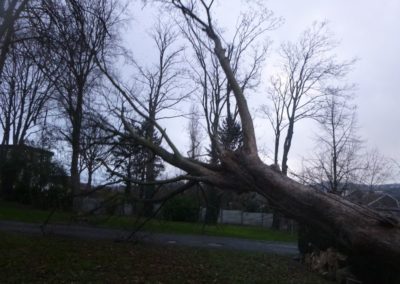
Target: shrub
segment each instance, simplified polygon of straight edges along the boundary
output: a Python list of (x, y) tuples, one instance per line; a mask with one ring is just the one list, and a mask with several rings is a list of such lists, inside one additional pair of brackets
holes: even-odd
[(170, 200), (165, 204), (162, 213), (165, 220), (175, 221), (194, 222), (198, 221), (199, 215), (199, 208), (198, 204), (195, 199), (181, 195), (183, 196), (178, 196)]
[(70, 197), (68, 197), (67, 174), (61, 165), (51, 161), (51, 153), (22, 145), (18, 145), (2, 149), (0, 167), (1, 192), (4, 199), (20, 202), (25, 204), (29, 204), (42, 209), (47, 209), (53, 207), (66, 209), (70, 204)]

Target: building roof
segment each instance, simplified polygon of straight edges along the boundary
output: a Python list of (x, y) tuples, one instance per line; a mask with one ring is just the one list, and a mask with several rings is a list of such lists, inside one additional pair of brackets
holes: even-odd
[(39, 153), (44, 154), (42, 155), (53, 156), (54, 154), (54, 153), (48, 150), (47, 150), (40, 148), (35, 147), (22, 144), (17, 144), (19, 145), (0, 145), (0, 151), (3, 150), (9, 151), (9, 150), (28, 151)]
[(377, 209), (386, 208), (400, 208), (400, 203), (398, 199), (391, 194), (380, 191), (362, 190), (359, 189), (354, 191), (346, 197), (351, 201), (360, 204), (365, 205), (369, 207)]

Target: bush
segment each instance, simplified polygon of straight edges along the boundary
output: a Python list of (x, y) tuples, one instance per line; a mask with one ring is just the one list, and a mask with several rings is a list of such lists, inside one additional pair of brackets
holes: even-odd
[(2, 198), (9, 200), (31, 205), (38, 208), (45, 209), (54, 207), (66, 209), (70, 206), (70, 197), (68, 196), (67, 175), (62, 166), (51, 161), (51, 155), (43, 151), (22, 145), (19, 145), (2, 149), (0, 165), (0, 183)]
[(197, 222), (198, 221), (199, 215), (199, 207), (197, 201), (192, 198), (185, 196), (178, 196), (166, 202), (164, 206), (162, 213), (164, 219), (172, 221)]

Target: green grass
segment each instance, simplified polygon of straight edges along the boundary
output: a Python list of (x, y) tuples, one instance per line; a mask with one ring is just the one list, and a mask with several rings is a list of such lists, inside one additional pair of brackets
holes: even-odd
[[(30, 222), (35, 223), (42, 222), (48, 218), (50, 212), (43, 210), (33, 209), (28, 206), (12, 202), (0, 201), (0, 220), (20, 221), (25, 222)], [(66, 212), (58, 212), (56, 211), (53, 215), (51, 219), (54, 221), (62, 223), (68, 222), (71, 218), (71, 214)]]
[[(200, 223), (174, 222), (162, 220), (151, 220), (143, 227), (147, 231), (165, 233), (190, 234), (203, 234), (213, 236), (231, 237), (258, 240), (263, 240), (287, 242), (297, 242), (297, 235), (275, 230), (259, 227), (246, 226), (228, 225), (209, 225), (205, 226)], [(102, 226), (130, 229), (134, 227), (135, 219), (126, 217), (115, 217), (105, 218), (97, 217), (96, 219), (92, 219), (93, 222)]]
[(0, 283), (301, 283), (328, 283), (317, 276), (308, 272), (300, 265), (287, 258), (268, 254), (261, 254), (191, 248), (125, 243), (116, 243), (108, 241), (85, 241), (54, 237), (29, 236), (5, 233), (1, 233), (0, 238)]
[[(230, 225), (204, 226), (200, 223), (173, 222), (155, 219), (148, 222), (143, 229), (150, 232), (184, 234), (203, 234), (213, 236), (231, 237), (258, 240), (289, 242), (297, 242), (297, 236), (286, 232), (278, 231), (259, 227), (241, 226)], [(29, 207), (9, 202), (0, 202), (0, 220), (8, 220), (28, 222), (43, 222), (49, 215), (48, 211), (33, 209)], [(105, 227), (133, 230), (138, 224), (138, 220), (134, 217), (118, 216), (104, 217), (106, 216), (88, 216), (85, 220), (88, 224)], [(52, 223), (65, 223), (74, 222), (74, 217), (71, 213), (65, 212), (55, 212), (51, 219)]]

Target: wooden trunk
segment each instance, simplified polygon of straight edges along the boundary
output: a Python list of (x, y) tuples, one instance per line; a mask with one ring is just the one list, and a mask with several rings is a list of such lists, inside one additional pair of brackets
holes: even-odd
[[(385, 266), (391, 271), (400, 271), (400, 228), (398, 219), (383, 215), (366, 207), (355, 204), (336, 195), (314, 190), (287, 177), (276, 171), (271, 167), (264, 164), (257, 156), (245, 155), (238, 153), (230, 153), (223, 158), (223, 167), (224, 171), (221, 177), (219, 186), (238, 191), (244, 191), (240, 187), (245, 187), (250, 191), (255, 191), (262, 195), (283, 213), (299, 222), (322, 231), (337, 240), (338, 248), (350, 256), (360, 259), (368, 260), (371, 265)], [(213, 182), (219, 182), (216, 178)]]

